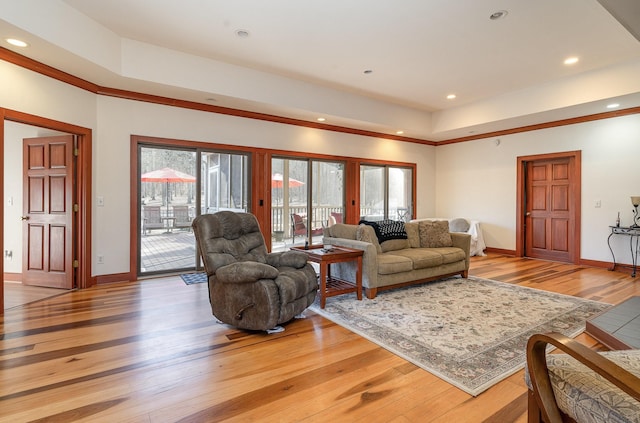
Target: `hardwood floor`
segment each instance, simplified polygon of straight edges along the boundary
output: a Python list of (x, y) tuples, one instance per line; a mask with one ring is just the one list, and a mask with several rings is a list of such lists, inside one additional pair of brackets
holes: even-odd
[[(8, 311), (1, 320), (0, 357), (0, 422), (207, 422), (222, 421), (245, 422), (442, 422), (526, 422), (526, 392), (522, 370), (474, 398), (421, 369), (308, 310), (306, 318), (290, 322), (283, 333), (270, 335), (239, 331), (215, 322), (210, 312), (206, 284), (186, 286), (178, 276), (123, 284), (115, 284), (74, 292)], [(619, 272), (527, 259), (518, 259), (494, 255), (472, 258), (471, 275), (612, 303), (640, 294), (639, 279)], [(605, 349), (584, 333), (577, 338), (595, 349)]]
[(4, 309), (6, 310), (27, 304), (47, 298), (66, 293), (67, 290), (56, 288), (50, 288), (34, 286), (24, 285), (20, 282), (5, 281), (3, 285), (4, 293)]

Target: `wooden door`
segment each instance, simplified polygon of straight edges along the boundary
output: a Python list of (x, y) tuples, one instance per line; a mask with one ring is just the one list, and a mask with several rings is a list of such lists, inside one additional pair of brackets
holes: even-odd
[(22, 279), (24, 284), (70, 289), (74, 287), (73, 250), (73, 195), (74, 173), (74, 137), (70, 135), (61, 136), (23, 139), (23, 272)]
[(529, 257), (564, 262), (573, 262), (575, 254), (574, 242), (575, 238), (576, 201), (574, 180), (573, 158), (568, 157), (528, 162), (526, 167), (525, 238), (525, 255)]

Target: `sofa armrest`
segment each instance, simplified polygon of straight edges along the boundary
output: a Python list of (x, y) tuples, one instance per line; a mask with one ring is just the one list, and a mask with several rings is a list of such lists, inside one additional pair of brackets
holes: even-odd
[(456, 247), (461, 248), (465, 253), (466, 266), (466, 270), (468, 270), (470, 266), (470, 255), (471, 235), (464, 233), (452, 232), (450, 233), (452, 240), (453, 246)]
[(329, 237), (325, 236), (323, 239), (323, 244), (329, 244), (340, 247), (358, 249), (363, 251), (362, 276), (363, 286), (368, 287), (373, 287), (377, 286), (377, 273), (378, 264), (376, 247), (371, 243), (352, 239)]

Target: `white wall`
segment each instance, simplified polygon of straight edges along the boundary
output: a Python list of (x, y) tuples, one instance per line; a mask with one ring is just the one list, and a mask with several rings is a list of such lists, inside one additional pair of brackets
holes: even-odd
[(94, 195), (104, 197), (104, 207), (94, 207), (94, 255), (104, 255), (104, 264), (94, 266), (96, 274), (109, 274), (129, 271), (129, 200), (130, 190), (129, 161), (130, 134), (196, 141), (344, 156), (369, 158), (403, 162), (417, 163), (418, 191), (417, 206), (420, 213), (433, 213), (435, 209), (435, 156), (434, 147), (314, 129), (196, 111), (107, 97), (98, 97), (98, 127), (94, 150)]
[[(640, 172), (637, 162), (640, 155), (640, 115), (633, 115), (499, 137), (501, 143), (497, 146), (494, 138), (438, 147), (436, 151), (436, 214), (440, 216), (462, 216), (481, 220), (485, 241), (489, 247), (513, 250), (515, 246), (517, 157), (531, 155), (578, 150), (582, 150), (582, 210), (581, 259), (611, 262), (611, 254), (607, 246), (607, 238), (619, 210), (623, 226), (632, 223), (631, 195), (640, 195)], [(630, 263), (629, 239), (620, 237), (612, 241), (618, 262)], [(595, 208), (596, 201), (601, 201), (601, 208)]]

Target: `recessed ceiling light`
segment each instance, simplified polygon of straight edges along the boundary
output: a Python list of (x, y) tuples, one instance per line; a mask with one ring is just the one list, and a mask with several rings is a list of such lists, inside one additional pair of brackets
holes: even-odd
[(398, 135), (401, 135), (405, 133), (403, 132), (405, 131), (400, 130), (396, 131), (397, 136)]
[(455, 99), (457, 96), (454, 94), (448, 94), (446, 98), (450, 100)]
[(6, 42), (14, 46), (21, 47), (27, 47), (28, 45), (29, 44), (21, 40), (13, 38), (8, 38), (7, 37)]
[(369, 69), (366, 70), (365, 69), (363, 73), (368, 75), (369, 74), (373, 73), (373, 70)]
[(241, 38), (245, 38), (249, 37), (250, 34), (249, 31), (241, 29), (239, 29), (235, 32), (237, 36)]
[(320, 117), (316, 119), (318, 120), (316, 121), (322, 122), (326, 121), (326, 118)]
[(508, 12), (509, 11), (504, 10), (500, 10), (491, 14), (490, 17), (491, 20), (496, 20), (501, 19), (507, 16)]
[(579, 60), (579, 58), (577, 57), (570, 57), (564, 60), (564, 62), (565, 65), (572, 65), (578, 62)]
[(216, 102), (217, 100), (216, 98), (211, 97), (204, 99), (209, 102)]
[(610, 103), (612, 104), (608, 104), (606, 107), (610, 109), (616, 108), (620, 106), (620, 104), (618, 103)]

